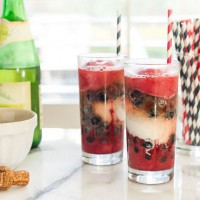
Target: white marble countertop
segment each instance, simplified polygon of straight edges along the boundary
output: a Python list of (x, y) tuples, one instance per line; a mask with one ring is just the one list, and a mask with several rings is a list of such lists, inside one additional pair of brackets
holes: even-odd
[(188, 156), (177, 154), (176, 157), (175, 177), (171, 182), (159, 185), (144, 185), (135, 183), (127, 179), (127, 163), (126, 154), (123, 162), (119, 164), (111, 166), (93, 166), (81, 163), (81, 155), (80, 134), (79, 130), (63, 129), (43, 129), (43, 139), (40, 148), (32, 150), (24, 161), (16, 170), (28, 170), (30, 174), (30, 183), (25, 187), (13, 187), (6, 191), (0, 192), (0, 200), (69, 200), (131, 200), (135, 199), (142, 200), (200, 200), (200, 159), (195, 159)]

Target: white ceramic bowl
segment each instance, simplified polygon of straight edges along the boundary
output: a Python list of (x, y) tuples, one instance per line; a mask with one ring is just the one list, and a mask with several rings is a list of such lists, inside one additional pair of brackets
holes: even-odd
[(0, 165), (4, 165), (9, 167), (14, 168), (21, 162), (25, 159), (30, 150), (32, 143), (33, 138), (34, 130), (37, 124), (37, 114), (34, 112), (22, 109), (6, 108), (0, 108)]

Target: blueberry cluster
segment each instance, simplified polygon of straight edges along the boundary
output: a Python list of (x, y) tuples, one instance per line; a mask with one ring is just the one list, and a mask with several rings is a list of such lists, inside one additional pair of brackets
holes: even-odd
[(146, 110), (148, 118), (155, 118), (161, 116), (162, 116), (169, 120), (174, 118), (175, 115), (176, 117), (176, 97), (174, 97), (170, 99), (166, 99), (149, 95), (143, 93), (137, 90), (127, 90), (126, 93), (126, 95), (129, 100), (134, 106), (137, 109), (142, 109)]
[(162, 163), (166, 162), (168, 158), (169, 159), (173, 159), (173, 156), (169, 153), (167, 152), (170, 152), (173, 145), (174, 145), (175, 139), (175, 134), (172, 134), (167, 144), (164, 143), (159, 145), (155, 145), (153, 141), (149, 140), (143, 140), (129, 134), (128, 135), (128, 146), (130, 146), (135, 154), (139, 154), (143, 152), (144, 152), (144, 158), (147, 160), (151, 160), (153, 154), (149, 152), (151, 152), (152, 149), (153, 151), (153, 152), (161, 155), (160, 158), (158, 156), (159, 161)]
[(114, 85), (110, 85), (105, 88), (97, 90), (97, 91), (90, 90), (83, 92), (81, 92), (80, 96), (82, 97), (80, 103), (81, 107), (80, 108), (81, 114), (81, 118), (82, 134), (86, 134), (87, 135), (87, 139), (86, 139), (88, 143), (92, 143), (95, 141), (94, 137), (94, 133), (95, 135), (100, 137), (110, 133), (110, 132), (114, 132), (115, 135), (120, 133), (121, 131), (122, 133), (123, 125), (119, 122), (114, 122), (114, 118), (110, 124), (109, 124), (103, 120), (100, 116), (94, 113), (93, 108), (94, 104), (97, 102), (104, 103), (108, 101), (112, 101), (118, 98), (119, 97), (123, 97), (124, 93), (123, 85), (115, 84)]
[(129, 92), (129, 97), (130, 99), (133, 103), (135, 107), (139, 109), (143, 107), (144, 106), (145, 96), (144, 94), (137, 90), (134, 90)]
[(114, 84), (116, 85), (110, 85), (105, 88), (97, 90), (97, 91), (88, 90), (86, 94), (86, 98), (88, 102), (105, 102), (109, 100), (114, 100), (121, 96), (123, 96), (124, 92), (123, 86), (119, 84)]

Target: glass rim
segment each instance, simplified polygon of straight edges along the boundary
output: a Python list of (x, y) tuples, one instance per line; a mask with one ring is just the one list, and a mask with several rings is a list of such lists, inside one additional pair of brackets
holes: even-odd
[(125, 60), (124, 64), (126, 65), (130, 65), (145, 66), (167, 66), (174, 65), (178, 64), (178, 61), (174, 59), (173, 59), (171, 63), (167, 63), (167, 59), (161, 58), (134, 58), (136, 59), (131, 59)]
[(125, 56), (123, 55), (118, 55), (114, 53), (83, 53), (85, 54), (80, 54), (79, 53), (78, 58), (85, 58), (90, 59), (88, 58), (93, 59), (95, 59), (93, 58), (98, 59), (125, 59)]

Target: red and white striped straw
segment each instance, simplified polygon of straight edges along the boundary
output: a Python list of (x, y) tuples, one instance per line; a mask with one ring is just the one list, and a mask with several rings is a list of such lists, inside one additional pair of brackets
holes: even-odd
[(168, 11), (168, 23), (167, 38), (167, 63), (171, 63), (172, 61), (172, 52), (173, 54), (172, 47), (172, 39), (173, 35), (172, 30), (172, 11), (170, 8)]

